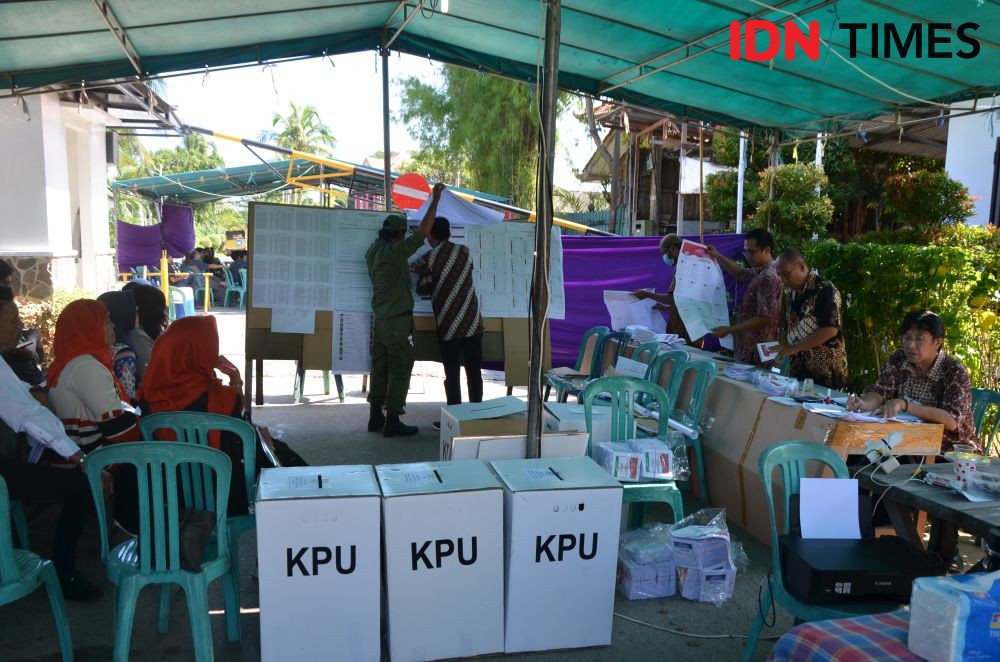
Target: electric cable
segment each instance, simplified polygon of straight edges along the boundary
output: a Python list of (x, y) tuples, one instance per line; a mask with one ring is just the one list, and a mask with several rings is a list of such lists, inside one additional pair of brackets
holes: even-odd
[[(627, 616), (618, 612), (614, 612), (615, 617), (640, 625), (660, 631), (666, 632), (680, 636), (701, 639), (749, 639), (748, 635), (726, 633), (724, 634), (705, 634), (688, 632), (654, 624)], [(781, 637), (777, 636), (769, 636), (765, 637), (759, 637), (757, 641), (776, 641)]]

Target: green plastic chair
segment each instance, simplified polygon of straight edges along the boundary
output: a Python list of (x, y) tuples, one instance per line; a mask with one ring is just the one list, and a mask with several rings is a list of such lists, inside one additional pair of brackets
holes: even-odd
[[(245, 280), (240, 281), (243, 284), (236, 284), (230, 269), (224, 269), (223, 272), (225, 276), (226, 284), (226, 289), (223, 296), (223, 306), (228, 306), (230, 298), (230, 294), (238, 294), (239, 298), (239, 308), (245, 308), (245, 297), (246, 291)], [(245, 279), (245, 274), (240, 275)]]
[[(588, 329), (584, 334), (579, 345), (578, 354), (573, 369), (580, 373), (583, 369), (583, 363), (589, 346), (594, 354), (595, 353), (602, 337), (610, 330), (605, 326), (598, 326)], [(552, 389), (556, 389), (557, 402), (565, 402), (564, 392), (570, 384), (567, 380), (554, 374), (549, 373), (544, 376), (546, 383), (543, 400), (547, 401)]]
[[(699, 429), (708, 388), (717, 375), (717, 367), (712, 361), (702, 359), (687, 362), (680, 373), (676, 374), (677, 380), (676, 384), (671, 380), (671, 389), (677, 389), (673, 392), (675, 399), (682, 384), (686, 379), (689, 372), (694, 372), (694, 382), (686, 408), (672, 411), (670, 418), (696, 431)], [(685, 444), (694, 451), (699, 483), (699, 501), (702, 508), (708, 503), (709, 486), (704, 466), (704, 460), (700, 432), (694, 437), (684, 436)]]
[[(670, 402), (666, 391), (658, 385), (646, 380), (623, 376), (610, 376), (599, 378), (589, 383), (584, 389), (581, 397), (584, 407), (588, 435), (587, 455), (593, 458), (592, 417), (594, 402), (600, 393), (607, 392), (611, 397), (611, 441), (624, 441), (635, 436), (635, 416), (633, 405), (637, 397), (644, 394), (657, 401), (662, 411), (670, 411)], [(644, 504), (650, 502), (660, 502), (668, 504), (672, 510), (675, 523), (684, 517), (682, 496), (675, 483), (671, 482), (623, 483), (623, 503), (631, 505), (630, 520), (631, 528), (637, 528), (643, 525)], [(660, 416), (656, 437), (665, 441), (668, 427), (666, 416)]]
[(52, 562), (24, 549), (14, 549), (11, 535), (10, 516), (10, 501), (6, 483), (0, 476), (0, 605), (5, 605), (18, 600), (34, 592), (39, 586), (44, 585), (53, 613), (59, 638), (61, 655), (64, 662), (72, 662), (74, 655), (62, 590)]
[(26, 514), (23, 504), (18, 500), (10, 500), (9, 504), (10, 517), (13, 529), (17, 536), (19, 548), (27, 550), (30, 549), (29, 533)]
[[(973, 409), (972, 414), (975, 432), (982, 444), (984, 456), (989, 456), (992, 442), (1000, 429), (1000, 392), (982, 388), (972, 388)], [(996, 412), (992, 427), (989, 431), (984, 434), (984, 425), (988, 411), (995, 406)]]
[[(770, 523), (773, 580), (769, 580), (751, 627), (742, 658), (746, 662), (752, 658), (764, 621), (764, 617), (775, 602), (795, 617), (796, 623), (847, 617), (891, 611), (899, 607), (898, 603), (876, 602), (868, 600), (854, 602), (850, 601), (838, 602), (836, 607), (809, 605), (798, 600), (788, 593), (784, 586), (780, 561), (779, 536), (790, 533), (790, 499), (793, 494), (800, 494), (800, 479), (815, 474), (807, 473), (807, 462), (818, 462), (830, 468), (835, 478), (851, 478), (848, 469), (843, 459), (827, 447), (811, 441), (790, 440), (778, 442), (766, 448), (759, 457), (759, 469), (767, 503)], [(779, 529), (776, 515), (772, 482), (775, 468), (781, 469), (784, 499), (783, 518)]]
[[(129, 655), (129, 645), (138, 594), (143, 587), (152, 584), (181, 586), (186, 596), (194, 645), (195, 661), (210, 662), (214, 659), (212, 634), (208, 608), (208, 584), (221, 577), (223, 583), (228, 640), (240, 640), (239, 610), (236, 589), (232, 579), (227, 545), (214, 545), (206, 550), (200, 573), (184, 570), (180, 564), (180, 518), (182, 506), (215, 512), (216, 537), (224, 541), (227, 537), (226, 511), (232, 463), (222, 451), (190, 444), (145, 441), (117, 444), (100, 448), (88, 455), (85, 469), (96, 504), (101, 541), (101, 554), (109, 580), (116, 586), (113, 662), (127, 662)], [(108, 524), (100, 472), (113, 464), (131, 464), (137, 469), (140, 534), (110, 549), (108, 542)], [(169, 593), (164, 589), (161, 593), (159, 631), (165, 634), (169, 621)]]
[(658, 385), (664, 366), (668, 363), (672, 363), (670, 378), (665, 388), (670, 402), (676, 402), (684, 367), (690, 358), (685, 350), (670, 350), (657, 355), (651, 364), (646, 378)]
[[(594, 351), (589, 372), (590, 381), (604, 376), (605, 367), (612, 368), (616, 363), (618, 357), (622, 356), (630, 336), (627, 332), (615, 331), (610, 331), (597, 340)], [(561, 402), (567, 401), (570, 395), (575, 395), (582, 403), (582, 389), (569, 384), (563, 392)], [(609, 350), (610, 342), (615, 342), (614, 348)]]
[[(243, 480), (246, 487), (248, 504), (254, 504), (256, 485), (256, 432), (252, 425), (242, 420), (228, 416), (199, 412), (178, 411), (157, 413), (145, 416), (140, 421), (140, 429), (144, 439), (155, 439), (157, 430), (171, 430), (179, 442), (204, 446), (209, 446), (208, 433), (212, 431), (226, 431), (237, 435), (242, 442), (243, 454)], [(240, 585), (240, 539), (244, 533), (256, 529), (255, 513), (232, 516), (227, 519), (228, 533), (227, 543), (229, 551), (231, 571), (238, 592)]]
[(210, 297), (213, 305), (217, 303), (215, 290), (211, 288), (210, 283), (205, 280), (213, 277), (210, 272), (205, 273), (197, 272), (193, 268), (189, 269), (193, 272), (193, 286), (195, 293), (194, 299), (197, 303), (203, 301), (205, 287), (207, 287), (211, 290)]
[(649, 375), (649, 368), (662, 348), (662, 344), (656, 340), (639, 345), (633, 352), (631, 358), (637, 361), (647, 364), (646, 379)]

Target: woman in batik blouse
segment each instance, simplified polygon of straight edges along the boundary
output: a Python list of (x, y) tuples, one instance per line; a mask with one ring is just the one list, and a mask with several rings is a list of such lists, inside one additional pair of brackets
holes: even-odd
[(900, 412), (907, 412), (927, 422), (939, 423), (944, 426), (942, 452), (950, 451), (956, 443), (966, 444), (981, 448), (973, 427), (971, 385), (968, 372), (963, 364), (943, 351), (945, 329), (941, 318), (932, 312), (926, 310), (907, 313), (900, 326), (901, 348), (894, 353), (883, 367), (877, 381), (861, 396), (851, 396), (847, 408), (857, 411), (875, 410), (876, 414), (891, 418)]

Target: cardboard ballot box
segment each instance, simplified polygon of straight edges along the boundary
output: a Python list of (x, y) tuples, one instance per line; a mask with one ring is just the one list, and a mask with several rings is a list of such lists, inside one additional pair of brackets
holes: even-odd
[(480, 460), (381, 465), (375, 468), (383, 494), (386, 613), (390, 656), (393, 662), (401, 662), (475, 656), (503, 651), (503, 495), (501, 484)]
[(380, 583), (381, 579), (380, 528), (380, 490), (370, 465), (263, 469), (258, 483), (256, 505), (261, 641), (261, 660), (329, 660), (333, 651), (345, 660), (380, 660)]
[[(545, 403), (545, 408), (543, 414), (543, 432), (570, 431), (587, 431), (586, 417), (583, 404), (574, 403)], [(595, 444), (604, 441), (609, 441), (611, 436), (611, 408), (595, 401), (592, 413), (593, 429), (593, 440)]]
[[(477, 459), (484, 461), (503, 459), (525, 459), (528, 439), (525, 435), (512, 435), (488, 436), (454, 437), (446, 450), (448, 455), (443, 458), (448, 460)], [(588, 436), (586, 432), (557, 432), (540, 435), (540, 457), (576, 457), (585, 455)]]
[(491, 465), (504, 485), (504, 524), (507, 556), (505, 653), (609, 645), (611, 640), (622, 495), (622, 486), (588, 457), (493, 461)]
[(440, 451), (439, 458), (444, 459), (448, 458), (452, 439), (458, 436), (473, 436), (522, 435), (526, 433), (527, 425), (527, 403), (514, 396), (508, 396), (475, 403), (466, 403), (441, 407)]

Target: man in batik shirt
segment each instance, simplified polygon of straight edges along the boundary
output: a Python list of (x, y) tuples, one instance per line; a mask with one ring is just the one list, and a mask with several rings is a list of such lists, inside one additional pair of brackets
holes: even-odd
[(846, 388), (848, 381), (846, 346), (841, 331), (841, 297), (834, 285), (810, 270), (802, 253), (796, 248), (787, 248), (779, 255), (777, 272), (788, 289), (783, 298), (776, 362), (780, 366), (785, 357), (789, 358), (789, 375), (797, 379), (811, 378), (816, 385), (839, 389)]
[(735, 354), (738, 361), (758, 365), (762, 363), (757, 348), (758, 343), (777, 341), (782, 291), (783, 287), (774, 265), (772, 254), (774, 245), (773, 237), (766, 229), (758, 228), (745, 234), (743, 254), (750, 266), (746, 268), (721, 254), (715, 246), (709, 245), (706, 250), (728, 272), (738, 280), (748, 284), (737, 312), (737, 323), (731, 326), (721, 326), (712, 329), (712, 333), (721, 339), (733, 333), (735, 344)]

